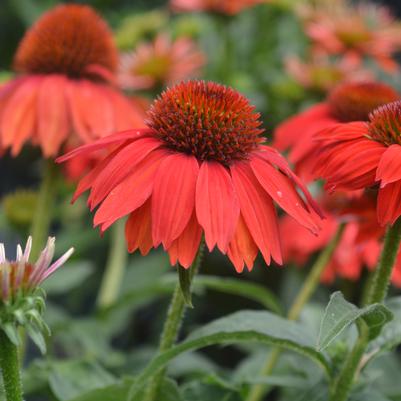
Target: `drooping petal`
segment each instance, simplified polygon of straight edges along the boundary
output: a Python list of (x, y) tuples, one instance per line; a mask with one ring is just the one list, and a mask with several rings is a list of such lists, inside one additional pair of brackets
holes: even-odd
[(378, 165), (376, 173), (376, 180), (381, 181), (380, 186), (383, 187), (390, 183), (395, 182), (401, 180), (401, 145), (395, 144), (387, 148), (383, 154)]
[(179, 237), (175, 240), (173, 242), (168, 250), (171, 265), (178, 263), (185, 268), (189, 268), (192, 264), (195, 258), (200, 245), (201, 238), (202, 234), (202, 230), (197, 220), (196, 215), (194, 211), (186, 227)]
[(133, 252), (138, 249), (144, 257), (149, 252), (153, 245), (151, 226), (151, 202), (149, 198), (143, 205), (131, 213), (125, 225), (125, 233), (128, 249), (129, 252)]
[(92, 143), (87, 144), (79, 147), (56, 159), (56, 163), (61, 163), (66, 161), (72, 158), (84, 153), (88, 154), (102, 149), (107, 149), (108, 146), (115, 146), (129, 140), (135, 140), (143, 137), (148, 135), (153, 131), (147, 128), (145, 129), (137, 129), (124, 131), (109, 135), (103, 138), (99, 139)]
[(0, 127), (2, 147), (11, 147), (11, 151), (14, 156), (18, 154), (26, 140), (33, 136), (35, 125), (37, 120), (36, 107), (36, 101), (39, 85), (42, 79), (38, 78), (30, 78), (21, 82), (7, 102), (1, 117)]
[(167, 250), (173, 241), (180, 235), (186, 226), (190, 218), (195, 205), (195, 200), (196, 182), (199, 171), (199, 166), (195, 157), (181, 153), (173, 153), (166, 157), (160, 165), (155, 178), (154, 187), (152, 197), (152, 229), (153, 241), (156, 246), (162, 243)]
[(271, 198), (260, 185), (252, 171), (250, 165), (245, 162), (239, 162), (234, 164), (230, 168), (235, 190), (239, 200), (241, 213), (248, 228), (254, 240), (262, 254), (267, 264), (270, 264), (271, 255), (277, 263), (282, 263), (281, 249), (279, 235), (276, 211)]
[(90, 196), (88, 200), (91, 209), (97, 206), (108, 194), (116, 186), (130, 173), (135, 166), (145, 158), (146, 158), (149, 153), (162, 145), (161, 141), (154, 138), (145, 137), (137, 140), (126, 146), (119, 151), (113, 159), (103, 167), (99, 174), (93, 183)]
[(210, 252), (217, 243), (217, 247), (224, 253), (227, 251), (227, 247), (234, 233), (239, 214), (239, 205), (232, 181), (231, 177), (226, 168), (219, 163), (210, 161), (211, 162), (203, 162), (200, 168), (196, 189), (196, 212), (199, 223), (203, 227), (205, 234), (205, 240)]
[(37, 103), (38, 110), (37, 111), (38, 118), (37, 122), (38, 140), (45, 157), (55, 156), (58, 153), (61, 145), (65, 140), (71, 129), (69, 122), (66, 98), (66, 79), (61, 75), (52, 74), (44, 78), (39, 87)]
[(237, 225), (234, 236), (229, 245), (227, 253), (228, 256), (235, 268), (238, 273), (242, 273), (244, 266), (244, 262), (248, 269), (250, 272), (253, 267), (254, 261), (257, 255), (258, 248), (253, 239), (247, 227), (241, 214), (240, 213), (238, 220)]
[(128, 177), (110, 192), (98, 209), (94, 217), (94, 226), (101, 225), (101, 231), (105, 230), (118, 219), (132, 212), (143, 204), (150, 196), (153, 190), (155, 174), (161, 162), (166, 156), (166, 151), (160, 149), (156, 149), (147, 156), (143, 161), (138, 164)]
[(378, 197), (377, 210), (378, 220), (381, 225), (394, 224), (398, 217), (401, 216), (401, 181), (397, 181), (386, 185), (385, 187), (379, 189)]

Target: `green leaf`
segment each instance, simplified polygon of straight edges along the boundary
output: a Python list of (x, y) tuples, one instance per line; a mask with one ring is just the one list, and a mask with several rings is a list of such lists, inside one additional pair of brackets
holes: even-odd
[(183, 399), (186, 401), (215, 401), (219, 400), (224, 401), (240, 401), (241, 399), (237, 392), (232, 391), (228, 389), (225, 389), (220, 386), (196, 380), (184, 385), (182, 392), (183, 394)]
[(82, 393), (91, 390), (113, 384), (115, 381), (114, 377), (97, 364), (83, 361), (66, 361), (68, 362), (55, 363), (52, 368), (49, 378), (49, 385), (53, 393), (59, 401), (64, 401), (72, 399)]
[(369, 387), (370, 388), (364, 388), (357, 392), (356, 392), (350, 396), (350, 400), (348, 401), (391, 401), (390, 399), (373, 388)]
[(374, 304), (360, 309), (351, 303), (345, 300), (343, 296), (340, 292), (335, 292), (331, 296), (322, 319), (318, 340), (317, 349), (321, 351), (328, 347), (344, 330), (360, 318), (364, 318), (368, 324), (372, 338), (374, 338), (385, 324), (392, 319), (393, 315), (388, 308), (381, 304)]
[(43, 283), (43, 287), (48, 294), (56, 294), (54, 295), (65, 293), (80, 285), (84, 284), (87, 279), (93, 272), (93, 265), (87, 261), (75, 263), (70, 263), (61, 269), (58, 270), (57, 274), (55, 274), (49, 278)]
[(80, 395), (75, 398), (68, 400), (71, 401), (126, 401), (129, 390), (132, 385), (132, 381), (126, 380), (126, 381), (107, 386), (90, 391)]
[(287, 320), (269, 312), (263, 311), (241, 311), (222, 318), (218, 319), (195, 331), (183, 342), (179, 344), (167, 351), (155, 357), (148, 365), (137, 379), (131, 393), (132, 397), (139, 392), (146, 381), (160, 369), (164, 367), (169, 361), (184, 352), (197, 349), (216, 344), (229, 344), (245, 342), (257, 342), (281, 347), (298, 352), (310, 358), (322, 367), (326, 374), (330, 376), (330, 366), (324, 355), (314, 349), (314, 343), (308, 333), (300, 323)]
[(374, 341), (370, 343), (368, 348), (369, 352), (384, 352), (390, 350), (395, 347), (401, 343), (401, 297), (396, 297), (387, 301), (386, 305), (394, 315), (394, 319), (385, 326), (380, 334)]

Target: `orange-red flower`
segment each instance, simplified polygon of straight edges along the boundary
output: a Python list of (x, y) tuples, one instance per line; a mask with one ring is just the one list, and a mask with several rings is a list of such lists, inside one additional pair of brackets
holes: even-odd
[(134, 52), (123, 54), (121, 60), (121, 66), (119, 74), (119, 82), (122, 87), (126, 89), (147, 89), (159, 86), (165, 87), (179, 82), (186, 79), (196, 77), (200, 74), (200, 71), (205, 62), (205, 56), (198, 48), (195, 42), (188, 38), (181, 37), (173, 41), (165, 34), (159, 34), (152, 43), (143, 43), (138, 45)]
[(372, 82), (348, 82), (340, 85), (330, 92), (325, 101), (315, 105), (303, 112), (290, 118), (278, 126), (275, 131), (274, 146), (281, 150), (290, 149), (289, 159), (295, 166), (296, 173), (307, 182), (316, 178), (315, 169), (316, 156), (322, 144), (314, 139), (314, 135), (321, 130), (341, 122), (366, 121), (370, 112), (379, 106), (396, 100), (400, 98), (399, 94), (387, 84)]
[(394, 72), (399, 68), (393, 56), (401, 49), (400, 35), (401, 31), (401, 24), (393, 18), (390, 12), (386, 7), (363, 3), (353, 6), (349, 1), (342, 1), (326, 2), (306, 12), (305, 29), (307, 34), (312, 41), (313, 50), (317, 54), (323, 54), (340, 55), (345, 63), (355, 65), (360, 63), (364, 57), (372, 58), (384, 69), (389, 72)]
[(133, 124), (141, 125), (142, 119), (131, 105), (112, 85), (116, 70), (118, 58), (111, 34), (106, 24), (90, 7), (81, 5), (60, 5), (43, 15), (24, 36), (15, 55), (14, 68), (19, 75), (0, 89), (0, 143), (3, 148), (11, 148), (12, 155), (17, 155), (24, 143), (28, 141), (39, 146), (46, 157), (58, 155), (61, 146), (66, 143), (71, 146), (88, 142), (116, 130), (124, 129)]
[[(289, 168), (284, 158), (274, 149), (262, 144), (259, 116), (246, 98), (230, 88), (210, 82), (190, 81), (178, 85), (164, 92), (153, 104), (148, 114), (147, 129), (127, 131), (113, 135), (77, 149), (61, 159), (63, 161), (111, 146), (113, 151), (81, 181), (76, 191), (75, 198), (90, 188), (89, 204), (92, 209), (98, 206), (93, 223), (104, 231), (117, 220), (127, 215), (126, 236), (129, 251), (141, 250), (142, 255), (161, 244), (168, 251), (172, 265), (177, 262), (188, 268), (193, 261), (203, 235), (210, 251), (217, 245), (222, 253), (226, 253), (238, 271), (242, 271), (245, 265), (251, 270), (259, 249), (268, 265), (272, 258), (281, 264), (281, 247), (274, 201), (298, 221), (313, 232), (318, 232), (319, 210), (305, 187)], [(303, 198), (296, 190), (302, 190)]]
[(318, 133), (316, 137), (321, 143), (321, 149), (318, 155), (316, 173), (327, 181), (325, 186), (330, 190), (358, 190), (378, 185), (378, 192), (377, 215), (380, 225), (393, 224), (401, 214), (401, 101), (396, 101), (379, 107), (370, 114), (368, 122), (356, 122), (336, 124)]
[(170, 0), (171, 7), (174, 11), (181, 12), (205, 11), (219, 13), (221, 14), (234, 15), (239, 13), (245, 9), (268, 1), (266, 0)]
[[(322, 221), (322, 229), (319, 236), (313, 236), (303, 227), (296, 223), (294, 219), (289, 216), (284, 216), (280, 221), (280, 230), (283, 240), (283, 258), (285, 262), (292, 261), (299, 266), (305, 265), (311, 255), (325, 248), (333, 237), (341, 223), (345, 224), (345, 228), (341, 238), (331, 258), (328, 262), (322, 275), (321, 280), (326, 283), (331, 283), (336, 277), (340, 277), (355, 281), (359, 279), (364, 268), (371, 270), (376, 267), (381, 251), (384, 228), (377, 224), (375, 200), (367, 196), (350, 199), (349, 194), (340, 193), (335, 196), (325, 196), (322, 201), (326, 219)], [(393, 283), (401, 287), (401, 251), (393, 273)]]

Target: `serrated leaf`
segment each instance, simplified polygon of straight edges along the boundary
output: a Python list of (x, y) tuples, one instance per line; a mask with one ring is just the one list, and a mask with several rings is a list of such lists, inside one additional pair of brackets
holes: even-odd
[(193, 332), (186, 340), (167, 351), (155, 357), (148, 365), (137, 379), (131, 393), (132, 397), (140, 391), (147, 380), (172, 359), (184, 352), (197, 349), (216, 344), (229, 344), (245, 342), (257, 342), (266, 344), (279, 346), (302, 354), (310, 358), (323, 368), (326, 374), (330, 376), (330, 366), (324, 355), (314, 349), (314, 342), (308, 333), (300, 323), (287, 320), (283, 318), (266, 311), (241, 311), (216, 320)]
[(328, 347), (344, 330), (360, 318), (364, 318), (369, 326), (371, 338), (374, 338), (385, 324), (392, 319), (392, 314), (388, 308), (381, 304), (375, 304), (367, 306), (363, 308), (359, 308), (344, 299), (343, 295), (339, 292), (335, 292), (331, 296), (323, 316), (320, 329), (317, 346), (317, 350), (321, 351)]

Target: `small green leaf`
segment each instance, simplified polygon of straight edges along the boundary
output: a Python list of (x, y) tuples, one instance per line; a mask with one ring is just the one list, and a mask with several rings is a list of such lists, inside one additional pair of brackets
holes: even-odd
[(394, 319), (385, 326), (380, 334), (374, 341), (369, 344), (368, 350), (371, 352), (382, 352), (390, 350), (395, 347), (401, 343), (401, 297), (397, 297), (391, 299), (386, 302), (386, 305), (394, 315)]
[(69, 401), (126, 401), (130, 387), (132, 386), (132, 381), (126, 380), (126, 381), (113, 384), (89, 391), (77, 396), (72, 399), (67, 400)]
[(184, 352), (197, 349), (216, 344), (229, 344), (245, 342), (257, 342), (266, 344), (279, 346), (302, 354), (310, 358), (323, 368), (326, 374), (330, 375), (331, 369), (329, 364), (324, 355), (314, 349), (314, 343), (309, 334), (301, 324), (297, 322), (287, 320), (269, 312), (263, 311), (241, 311), (212, 322), (193, 332), (186, 340), (167, 351), (155, 357), (148, 365), (137, 379), (130, 394), (130, 400), (140, 392), (144, 384), (153, 375), (160, 369), (164, 367), (169, 361)]
[(340, 292), (335, 292), (331, 296), (322, 319), (318, 340), (317, 349), (321, 351), (328, 347), (342, 332), (359, 318), (364, 318), (368, 324), (372, 338), (374, 338), (385, 324), (392, 319), (393, 315), (388, 308), (381, 304), (374, 304), (360, 309), (351, 303), (345, 300), (343, 296)]

